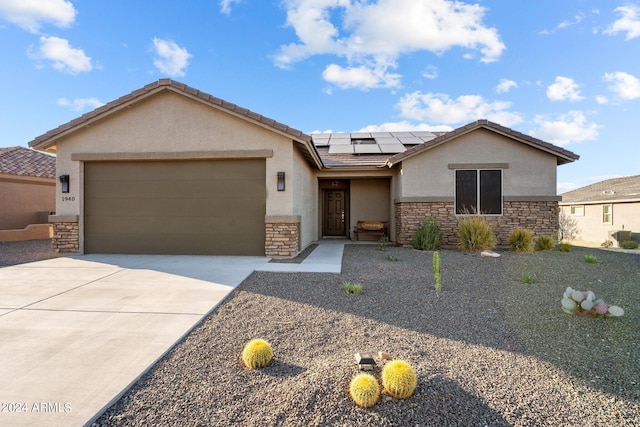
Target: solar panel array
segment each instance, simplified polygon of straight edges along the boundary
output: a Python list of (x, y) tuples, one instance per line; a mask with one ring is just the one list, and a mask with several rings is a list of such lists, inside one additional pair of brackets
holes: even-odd
[(414, 131), (412, 132), (364, 132), (342, 133), (318, 133), (312, 135), (312, 139), (315, 146), (320, 147), (329, 147), (328, 154), (395, 154), (403, 152), (410, 146), (418, 145), (436, 138), (437, 135), (427, 131)]

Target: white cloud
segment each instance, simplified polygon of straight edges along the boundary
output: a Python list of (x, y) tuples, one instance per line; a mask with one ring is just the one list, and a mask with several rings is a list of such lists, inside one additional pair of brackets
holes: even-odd
[[(483, 25), (485, 9), (481, 6), (443, 0), (433, 0), (428, 2), (411, 0), (380, 0), (374, 3), (354, 0), (285, 0), (284, 4), (287, 11), (287, 26), (294, 28), (299, 42), (281, 46), (274, 59), (277, 66), (288, 69), (295, 63), (315, 55), (327, 54), (345, 58), (348, 64), (344, 69), (365, 67), (370, 68), (377, 74), (386, 74), (386, 69), (394, 67), (399, 56), (413, 52), (425, 50), (440, 54), (454, 47), (480, 52), (482, 62), (492, 62), (500, 57), (505, 48), (496, 29)], [(365, 74), (362, 83), (349, 86), (361, 88), (367, 87), (370, 76)]]
[(158, 38), (154, 38), (153, 41), (155, 52), (157, 56), (154, 60), (154, 64), (159, 71), (171, 77), (180, 77), (185, 75), (185, 70), (192, 55), (188, 53), (187, 49), (179, 47), (176, 43), (170, 40), (163, 40)]
[(487, 119), (508, 127), (523, 122), (522, 117), (517, 113), (506, 111), (511, 107), (511, 103), (506, 101), (487, 102), (481, 95), (465, 95), (452, 100), (447, 94), (424, 93), (417, 91), (403, 96), (398, 103), (401, 114), (405, 118), (451, 125), (462, 124), (481, 119)]
[(586, 115), (581, 111), (570, 111), (569, 113), (558, 116), (555, 121), (546, 116), (536, 116), (536, 121), (538, 128), (530, 132), (532, 136), (557, 145), (562, 146), (572, 143), (590, 140), (594, 140), (598, 138), (598, 129), (603, 126), (588, 121)]
[(40, 27), (45, 23), (50, 23), (58, 27), (69, 27), (75, 20), (76, 11), (73, 5), (70, 1), (62, 0), (0, 0), (0, 17), (5, 20), (17, 25), (26, 30), (34, 33), (38, 32)]
[(443, 132), (447, 132), (453, 130), (452, 126), (438, 125), (429, 125), (424, 123), (414, 124), (407, 121), (402, 121), (398, 122), (387, 122), (377, 125), (369, 125), (354, 132), (382, 132), (405, 131), (420, 131)]
[(604, 73), (603, 80), (612, 84), (608, 87), (621, 98), (630, 100), (640, 98), (640, 79), (632, 75), (625, 72), (617, 72), (613, 73)]
[(605, 34), (614, 35), (621, 32), (626, 33), (625, 39), (629, 40), (640, 36), (640, 6), (629, 5), (625, 6), (620, 6), (614, 10), (623, 16), (616, 21), (608, 28), (604, 32)]
[(584, 98), (580, 95), (579, 86), (572, 78), (557, 76), (554, 83), (548, 86), (546, 94), (551, 101), (577, 101)]
[(342, 89), (358, 88), (365, 90), (372, 88), (380, 88), (399, 87), (401, 75), (397, 74), (388, 73), (385, 66), (375, 69), (365, 66), (352, 67), (344, 68), (335, 64), (331, 64), (323, 71), (323, 78), (328, 82), (333, 84)]
[(220, 3), (220, 9), (221, 13), (229, 15), (231, 12), (231, 5), (234, 4), (240, 3), (240, 0), (221, 0)]
[(66, 98), (59, 98), (56, 104), (62, 107), (67, 107), (75, 111), (92, 110), (101, 106), (105, 105), (104, 103), (95, 98), (77, 98), (73, 100), (70, 100)]
[(424, 78), (432, 80), (438, 78), (438, 68), (435, 66), (431, 65), (426, 67), (426, 69), (421, 73)]
[(512, 88), (517, 88), (518, 86), (517, 82), (507, 79), (501, 79), (497, 87), (496, 88), (496, 92), (499, 93), (505, 93), (509, 92)]
[(82, 49), (75, 48), (70, 45), (68, 40), (62, 38), (51, 36), (40, 36), (40, 46), (37, 53), (29, 55), (36, 59), (44, 59), (52, 62), (52, 65), (56, 70), (72, 74), (91, 71), (93, 67), (91, 58), (86, 55)]
[(609, 103), (609, 99), (607, 97), (603, 96), (596, 96), (596, 102), (601, 105), (604, 105)]
[(584, 14), (579, 14), (575, 15), (573, 20), (566, 20), (560, 23), (557, 28), (559, 29), (563, 29), (571, 26), (579, 24), (584, 18)]

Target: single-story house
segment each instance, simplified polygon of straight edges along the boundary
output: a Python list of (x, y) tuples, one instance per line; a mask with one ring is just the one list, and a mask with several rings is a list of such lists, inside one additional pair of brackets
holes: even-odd
[(640, 241), (640, 175), (626, 177), (610, 179), (599, 182), (562, 194), (562, 200), (559, 204), (562, 212), (574, 220), (579, 230), (577, 240), (601, 244), (608, 240), (617, 244), (630, 239)]
[(316, 240), (326, 238), (351, 238), (360, 220), (386, 224), (391, 242), (408, 246), (417, 228), (426, 217), (439, 220), (445, 245), (456, 245), (455, 231), (458, 219), (474, 213), (485, 215), (495, 228), (499, 244), (504, 244), (511, 229), (522, 226), (539, 235), (556, 235), (558, 225), (557, 166), (577, 160), (577, 154), (483, 119), (446, 133), (410, 132), (335, 133), (309, 135), (281, 123), (172, 80), (163, 78), (31, 140), (30, 147), (57, 155), (58, 193), (56, 215), (50, 218), (56, 230), (55, 244), (59, 250), (86, 253), (139, 253), (257, 255), (276, 257), (292, 257)]
[(56, 190), (55, 175), (56, 161), (54, 156), (18, 146), (0, 148), (0, 201), (0, 230), (13, 230), (22, 229), (31, 224), (47, 223), (49, 213), (55, 210), (55, 198)]

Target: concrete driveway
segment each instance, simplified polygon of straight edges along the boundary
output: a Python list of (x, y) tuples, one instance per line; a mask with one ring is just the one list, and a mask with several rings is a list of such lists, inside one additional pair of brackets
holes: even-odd
[(59, 258), (0, 269), (0, 425), (77, 426), (93, 421), (95, 415), (115, 401), (123, 391), (214, 308), (229, 292), (255, 270), (267, 263), (269, 258), (249, 257), (88, 255)]

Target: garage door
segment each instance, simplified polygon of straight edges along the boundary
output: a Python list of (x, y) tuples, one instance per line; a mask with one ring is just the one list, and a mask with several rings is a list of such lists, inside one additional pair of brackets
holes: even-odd
[(264, 255), (266, 196), (264, 160), (208, 160), (204, 161), (114, 162), (85, 163), (84, 206), (84, 235), (85, 253), (154, 254)]

